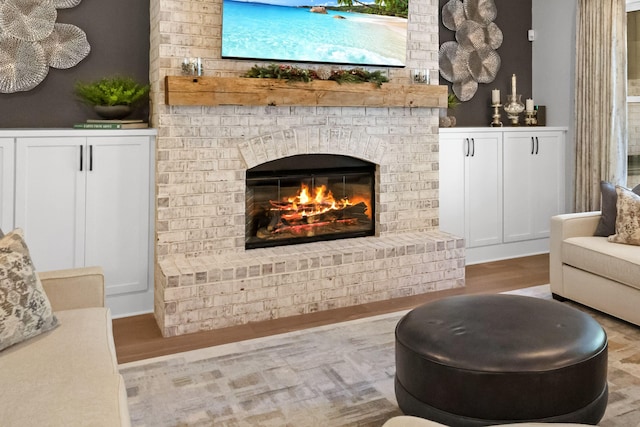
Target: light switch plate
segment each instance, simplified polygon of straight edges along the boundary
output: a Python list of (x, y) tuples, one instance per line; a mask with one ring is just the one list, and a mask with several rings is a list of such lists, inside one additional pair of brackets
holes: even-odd
[(532, 42), (533, 41), (535, 40), (535, 31), (533, 29), (529, 29), (528, 32), (528, 41)]

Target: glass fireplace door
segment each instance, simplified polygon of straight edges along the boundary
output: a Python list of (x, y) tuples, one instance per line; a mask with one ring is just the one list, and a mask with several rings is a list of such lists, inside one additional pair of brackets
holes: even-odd
[(321, 169), (310, 171), (290, 170), (282, 173), (248, 174), (246, 198), (246, 249), (265, 247), (370, 235), (374, 234), (373, 208), (374, 176), (373, 168), (336, 170), (332, 168), (325, 170)]

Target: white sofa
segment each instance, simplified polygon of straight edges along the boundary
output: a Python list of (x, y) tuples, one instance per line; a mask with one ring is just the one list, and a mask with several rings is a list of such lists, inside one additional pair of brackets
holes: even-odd
[(99, 267), (86, 268), (40, 273), (39, 276), (59, 323), (58, 327), (0, 352), (0, 424), (7, 427), (50, 426), (130, 426), (130, 421), (124, 382), (118, 371), (109, 310), (104, 307), (104, 275)]
[(554, 216), (551, 220), (550, 253), (550, 286), (555, 298), (574, 301), (640, 326), (640, 250), (640, 246), (608, 242), (606, 237), (597, 237), (593, 235), (600, 219), (600, 212), (587, 212)]

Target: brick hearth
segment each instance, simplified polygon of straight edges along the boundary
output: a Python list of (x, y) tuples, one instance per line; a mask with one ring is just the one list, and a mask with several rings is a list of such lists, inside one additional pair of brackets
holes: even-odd
[(302, 314), (463, 286), (464, 246), (462, 239), (454, 239), (436, 232), (418, 233), (404, 233), (389, 237), (372, 237), (325, 242), (266, 249), (255, 249), (244, 253), (192, 258), (170, 258), (160, 262), (157, 273), (162, 276), (163, 286), (155, 288), (165, 306), (155, 314), (163, 324), (163, 336), (171, 336)]
[[(152, 121), (157, 129), (155, 315), (164, 336), (169, 336), (422, 293), (464, 285), (464, 251), (462, 239), (438, 231), (438, 109), (397, 107), (185, 106), (164, 106), (163, 84), (165, 75), (179, 75), (182, 57), (202, 56), (206, 75), (238, 76), (254, 63), (220, 59), (221, 2), (151, 0), (151, 72), (153, 108)], [(376, 163), (376, 236), (245, 251), (245, 170), (259, 164), (287, 156), (310, 153), (347, 155)], [(438, 53), (438, 2), (434, 0), (410, 1), (407, 67), (388, 70), (392, 82), (408, 83), (410, 68), (437, 69)]]

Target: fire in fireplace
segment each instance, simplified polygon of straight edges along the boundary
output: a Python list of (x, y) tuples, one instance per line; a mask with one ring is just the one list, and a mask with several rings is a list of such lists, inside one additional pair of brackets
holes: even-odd
[(246, 234), (245, 245), (246, 249), (373, 235), (375, 231), (374, 224), (374, 197), (375, 165), (352, 157), (333, 155), (297, 155), (262, 164), (247, 171), (246, 188)]

